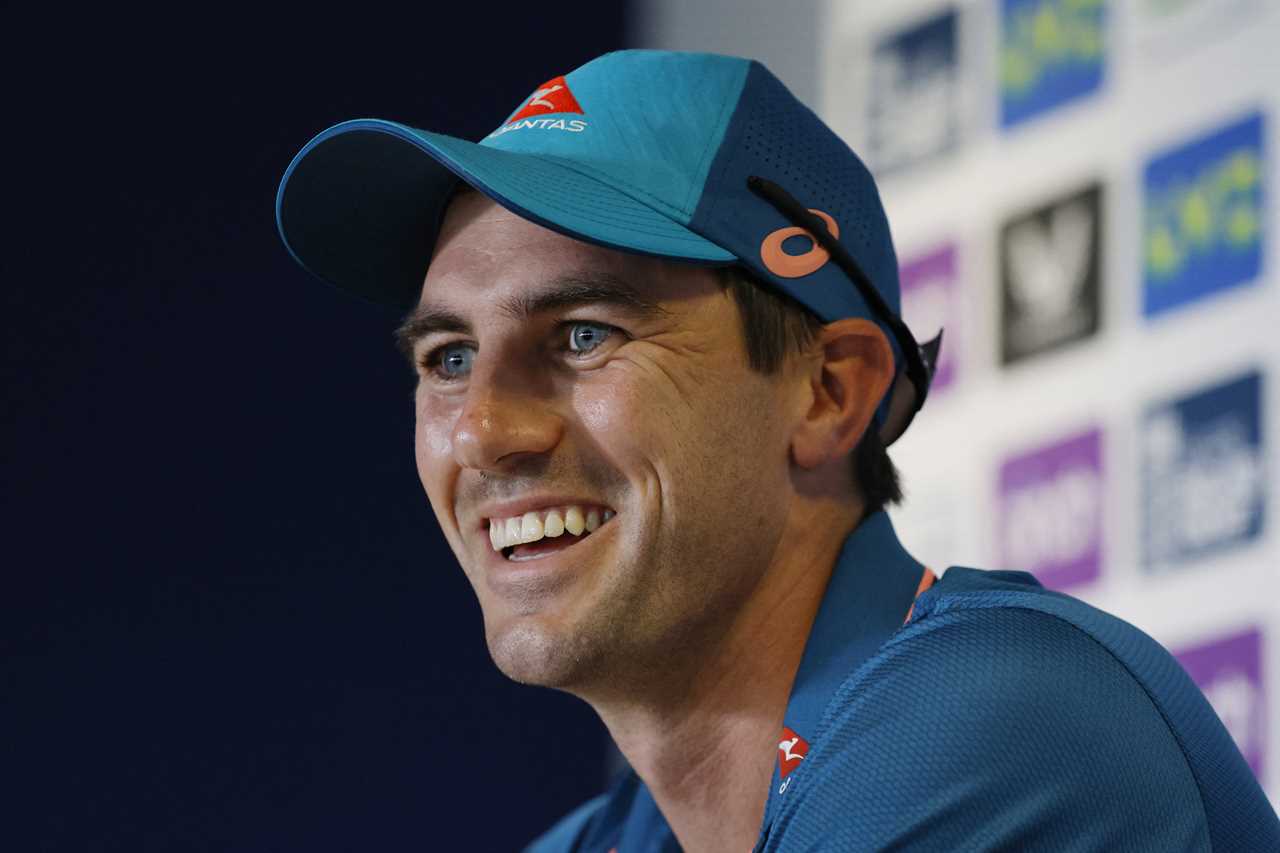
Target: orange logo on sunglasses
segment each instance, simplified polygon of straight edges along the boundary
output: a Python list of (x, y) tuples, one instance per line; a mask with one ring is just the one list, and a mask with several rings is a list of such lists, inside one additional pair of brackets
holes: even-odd
[[(830, 253), (822, 247), (809, 231), (798, 226), (790, 226), (775, 230), (765, 237), (760, 248), (760, 256), (764, 265), (769, 271), (782, 278), (796, 278), (811, 274), (826, 264), (830, 259)], [(797, 236), (807, 237), (812, 243), (811, 247), (804, 253), (794, 255), (786, 252), (783, 248), (783, 244), (787, 239)], [(808, 210), (822, 219), (832, 237), (839, 239), (839, 227), (833, 218), (824, 212), (816, 209)]]

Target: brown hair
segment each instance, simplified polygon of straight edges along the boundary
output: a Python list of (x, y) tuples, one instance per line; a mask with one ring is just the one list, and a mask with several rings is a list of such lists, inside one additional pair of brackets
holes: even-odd
[[(787, 296), (758, 282), (747, 270), (739, 266), (718, 267), (722, 285), (729, 290), (739, 310), (750, 368), (764, 374), (776, 373), (782, 366), (788, 354), (802, 352), (814, 343), (823, 325), (821, 319), (806, 307)], [(899, 475), (873, 423), (866, 431), (851, 455), (854, 480), (865, 502), (867, 514), (901, 501), (903, 496)]]

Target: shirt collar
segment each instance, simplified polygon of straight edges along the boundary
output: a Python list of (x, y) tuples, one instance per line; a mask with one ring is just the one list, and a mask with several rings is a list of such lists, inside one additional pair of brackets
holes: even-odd
[(786, 726), (807, 740), (813, 737), (820, 717), (839, 685), (902, 625), (915, 597), (924, 568), (902, 548), (887, 513), (879, 510), (863, 520), (845, 540), (813, 624), (793, 685), (785, 718)]
[(786, 729), (780, 738), (779, 759), (775, 764), (764, 823), (766, 832), (776, 814), (780, 797), (785, 793), (784, 776), (799, 766), (811, 740), (815, 737), (820, 719), (839, 686), (903, 624), (924, 581), (932, 579), (927, 570), (907, 553), (898, 540), (888, 514), (881, 510), (866, 517), (844, 541), (811, 629), (793, 685), (784, 720)]

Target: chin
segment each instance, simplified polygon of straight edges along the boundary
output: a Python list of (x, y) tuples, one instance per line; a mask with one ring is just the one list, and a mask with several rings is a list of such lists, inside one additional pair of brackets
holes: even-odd
[(530, 620), (517, 619), (515, 624), (488, 632), (487, 643), (491, 657), (500, 671), (509, 678), (519, 683), (568, 690), (584, 683), (589, 656), (579, 643), (562, 636), (542, 625), (532, 624)]

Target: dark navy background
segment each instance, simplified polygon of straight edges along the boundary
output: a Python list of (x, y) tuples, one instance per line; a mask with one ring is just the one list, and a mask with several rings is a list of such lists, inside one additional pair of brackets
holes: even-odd
[(5, 850), (162, 851), (511, 850), (604, 784), (606, 735), (592, 712), (573, 697), (508, 683), (488, 660), (475, 599), (440, 535), (413, 468), (411, 375), (391, 345), (396, 316), (340, 294), (301, 272), (278, 242), (272, 214), (277, 183), (291, 157), (316, 132), (346, 118), (376, 116), (478, 139), (537, 85), (623, 43), (623, 3), (568, 2), (554, 5), (408, 4), (388, 13), (358, 3), (326, 18), (273, 11), (273, 5), (158, 7), (154, 12), (10, 9), (6, 17), (6, 207), (12, 217), (3, 258), (3, 552), (0, 628), (0, 756)]

